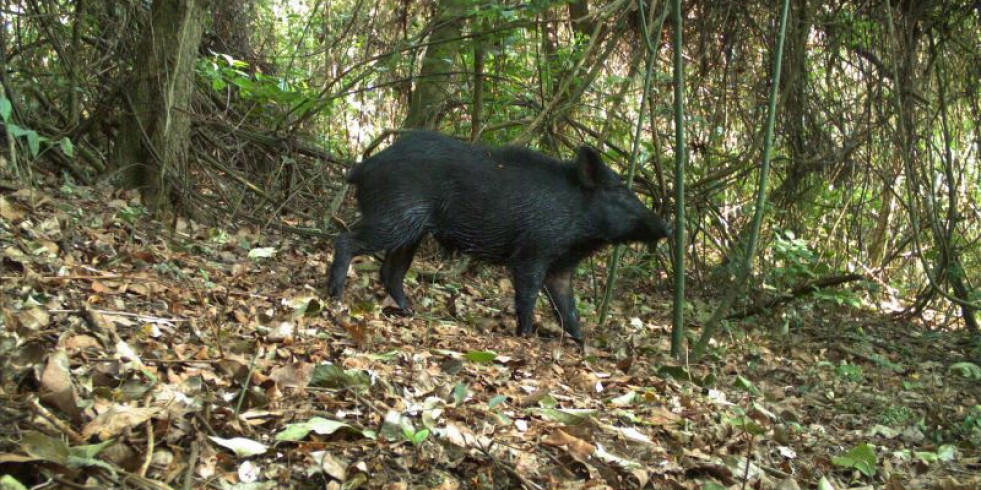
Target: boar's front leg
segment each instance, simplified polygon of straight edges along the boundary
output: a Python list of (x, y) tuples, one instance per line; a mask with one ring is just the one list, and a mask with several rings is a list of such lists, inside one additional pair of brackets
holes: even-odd
[(542, 289), (546, 269), (544, 265), (539, 263), (526, 263), (512, 266), (512, 274), (515, 292), (515, 308), (517, 319), (516, 336), (530, 336), (533, 332), (534, 309), (539, 291)]
[(564, 331), (568, 333), (574, 340), (581, 344), (584, 340), (576, 307), (576, 302), (573, 290), (573, 277), (575, 266), (550, 272), (545, 279), (545, 290), (553, 307), (557, 319)]

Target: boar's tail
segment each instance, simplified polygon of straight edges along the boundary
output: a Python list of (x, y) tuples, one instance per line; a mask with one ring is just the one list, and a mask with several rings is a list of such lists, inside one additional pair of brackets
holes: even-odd
[(357, 164), (348, 170), (345, 176), (346, 182), (353, 184), (357, 184), (363, 172), (365, 161)]

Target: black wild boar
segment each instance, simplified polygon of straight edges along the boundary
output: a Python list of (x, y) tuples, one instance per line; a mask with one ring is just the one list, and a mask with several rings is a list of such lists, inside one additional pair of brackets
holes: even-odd
[(653, 244), (671, 234), (668, 224), (645, 206), (612, 169), (605, 165), (596, 149), (582, 146), (574, 161), (560, 161), (528, 149), (512, 147), (496, 148), (467, 144), (436, 133), (415, 131), (405, 132), (393, 145), (351, 169), (346, 179), (356, 186), (356, 195), (362, 218), (348, 233), (342, 233), (335, 242), (334, 260), (329, 270), (328, 287), (331, 298), (341, 298), (349, 265), (354, 256), (385, 250), (386, 254), (380, 273), (384, 287), (401, 309), (410, 308), (402, 284), (421, 239), (429, 233), (443, 246), (510, 269), (514, 286), (518, 336), (532, 334), (533, 312), (537, 296), (543, 285), (563, 329), (582, 344), (583, 338), (572, 288), (573, 273), (579, 262), (605, 245), (638, 242)]

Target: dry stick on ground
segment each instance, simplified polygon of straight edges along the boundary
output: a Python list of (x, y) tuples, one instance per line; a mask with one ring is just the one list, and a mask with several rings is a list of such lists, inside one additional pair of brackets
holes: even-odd
[(183, 481), (183, 490), (189, 490), (193, 488), (194, 480), (194, 472), (199, 456), (199, 452), (201, 443), (197, 440), (193, 440), (191, 443), (191, 451), (188, 459), (186, 471)]
[(792, 290), (779, 296), (753, 306), (741, 312), (731, 314), (726, 318), (731, 320), (744, 318), (758, 314), (764, 311), (780, 305), (788, 303), (799, 297), (814, 293), (826, 288), (833, 287), (850, 282), (861, 280), (867, 277), (861, 274), (845, 274), (847, 275), (832, 276), (818, 279), (793, 288)]
[(478, 444), (476, 448), (495, 465), (503, 469), (507, 473), (519, 481), (520, 484), (525, 488), (533, 490), (542, 490), (542, 487), (535, 483), (529, 480), (518, 472), (511, 464), (500, 460), (491, 454), (489, 448)]
[(67, 436), (74, 445), (81, 445), (86, 443), (85, 439), (71, 427), (44, 407), (37, 398), (32, 396), (30, 402), (32, 407), (40, 417)]

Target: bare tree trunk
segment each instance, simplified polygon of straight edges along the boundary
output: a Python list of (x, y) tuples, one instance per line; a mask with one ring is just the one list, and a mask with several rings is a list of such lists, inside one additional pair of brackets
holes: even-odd
[(145, 202), (155, 211), (167, 210), (177, 201), (174, 187), (178, 179), (184, 178), (190, 130), (189, 106), (193, 89), (194, 68), (203, 31), (209, 0), (153, 0), (149, 27), (144, 34), (125, 97), (125, 108), (113, 157), (113, 165), (120, 173), (124, 187), (143, 189)]
[(454, 67), (454, 61), (458, 52), (462, 20), (465, 4), (464, 0), (439, 0), (435, 19), (422, 65), (411, 98), (408, 112), (403, 126), (409, 128), (435, 129), (444, 115), (450, 90), (453, 86), (451, 73)]
[(590, 36), (594, 29), (594, 22), (590, 19), (586, 17), (589, 15), (588, 0), (575, 0), (568, 3), (568, 11), (572, 21), (572, 27), (577, 33), (583, 36)]

